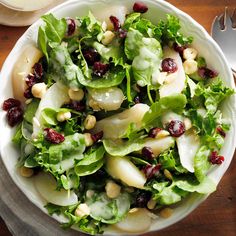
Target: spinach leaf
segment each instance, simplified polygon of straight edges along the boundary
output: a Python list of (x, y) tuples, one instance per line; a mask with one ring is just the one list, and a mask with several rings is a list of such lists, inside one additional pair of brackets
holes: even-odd
[(95, 149), (90, 152), (85, 154), (84, 158), (76, 164), (75, 169), (76, 174), (80, 176), (84, 176), (89, 175), (94, 173), (103, 166), (104, 162), (104, 158), (105, 150), (103, 146), (99, 146), (101, 147)]
[(49, 75), (55, 82), (60, 81), (66, 85), (71, 88), (80, 88), (81, 86), (80, 82), (79, 81), (84, 79), (84, 76), (82, 72), (78, 66), (74, 64), (69, 53), (67, 48), (65, 44), (60, 44), (54, 43), (53, 45), (52, 43), (52, 48), (49, 55), (49, 66), (48, 64)]
[(61, 42), (64, 37), (66, 33), (67, 27), (66, 19), (64, 18), (60, 19), (60, 20), (54, 17), (53, 14), (49, 13), (51, 14), (45, 15), (41, 17), (46, 24), (44, 26), (40, 26), (39, 28), (38, 35), (38, 43), (39, 47), (42, 51), (48, 60), (49, 59), (48, 52), (48, 47), (52, 42), (61, 43)]
[(177, 113), (182, 111), (184, 108), (187, 102), (185, 95), (181, 94), (177, 94), (179, 95), (174, 95), (166, 97), (161, 98), (160, 100), (151, 105), (150, 109), (145, 114), (142, 121), (144, 126), (147, 126), (154, 122), (155, 120), (166, 112), (170, 110), (177, 112)]
[(93, 199), (89, 198), (86, 199), (86, 203), (89, 207), (91, 211), (90, 215), (93, 219), (109, 224), (114, 224), (118, 222), (125, 217), (130, 208), (130, 199), (129, 194), (125, 193), (121, 193), (117, 198), (113, 199), (108, 198), (106, 194), (107, 193), (95, 193), (93, 197), (91, 198)]
[(24, 118), (27, 122), (32, 124), (33, 117), (34, 117), (40, 101), (40, 99), (38, 99), (34, 98), (26, 107), (24, 114)]

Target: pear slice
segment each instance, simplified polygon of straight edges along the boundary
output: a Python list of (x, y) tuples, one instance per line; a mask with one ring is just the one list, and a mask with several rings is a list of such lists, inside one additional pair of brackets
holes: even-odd
[(135, 233), (141, 233), (146, 231), (150, 228), (152, 221), (150, 216), (149, 215), (150, 212), (145, 208), (139, 208), (131, 210), (123, 220), (115, 224), (114, 226), (119, 229), (126, 232)]
[(110, 20), (110, 16), (114, 16), (118, 18), (118, 19), (122, 26), (124, 22), (126, 17), (126, 14), (128, 14), (128, 9), (124, 6), (118, 6), (120, 5), (113, 6), (111, 5), (101, 10), (97, 10), (93, 12), (94, 16), (99, 20), (102, 22), (106, 22), (108, 31), (113, 29), (113, 25), (111, 21)]
[[(179, 54), (179, 53), (174, 50), (169, 48), (170, 47), (165, 47), (164, 50), (164, 58), (172, 58), (176, 62), (178, 69), (176, 72), (169, 75), (167, 75), (166, 81), (160, 88), (160, 97), (164, 97), (169, 96), (174, 94), (178, 94), (182, 92), (183, 91), (185, 87), (185, 83), (186, 77), (183, 67), (181, 58)], [(168, 79), (168, 76), (172, 77), (170, 78), (172, 79)]]
[(34, 177), (34, 181), (36, 188), (42, 197), (48, 202), (61, 206), (66, 206), (75, 204), (78, 202), (78, 198), (76, 194), (72, 191), (69, 192), (63, 189), (59, 191), (56, 190), (57, 184), (56, 185), (56, 180), (49, 174), (42, 172), (40, 173)]
[(193, 129), (190, 129), (182, 135), (176, 139), (176, 141), (180, 158), (180, 161), (183, 167), (187, 169), (188, 171), (193, 173), (194, 171), (194, 158), (200, 146), (200, 141), (199, 136), (195, 133)]
[(157, 156), (161, 153), (169, 148), (174, 145), (175, 141), (173, 137), (169, 136), (166, 137), (157, 139), (150, 138), (146, 139), (144, 147), (150, 147), (152, 150), (155, 156)]
[(35, 116), (33, 120), (33, 132), (32, 137), (36, 138), (38, 134), (42, 127), (41, 114), (42, 110), (46, 108), (58, 109), (59, 108), (64, 104), (70, 100), (68, 93), (68, 88), (60, 83), (58, 82), (56, 83), (55, 83), (50, 87), (42, 98), (40, 102), (37, 110), (35, 114)]
[(12, 77), (12, 85), (14, 98), (18, 99), (22, 102), (23, 102), (27, 99), (24, 97), (24, 91), (26, 90), (27, 86), (25, 80), (28, 74), (32, 73), (32, 68), (39, 60), (43, 55), (42, 52), (33, 45), (28, 45), (17, 60), (13, 68)]
[(146, 178), (143, 172), (142, 172), (126, 157), (120, 157), (108, 156), (107, 159), (106, 165), (108, 173), (113, 177), (117, 179), (119, 179), (129, 186), (138, 188), (143, 189), (147, 179)]
[(96, 125), (92, 131), (92, 133), (96, 133), (102, 130), (103, 132), (103, 137), (107, 139), (116, 139), (121, 137), (125, 132), (131, 123), (135, 124), (137, 128), (140, 128), (142, 124), (142, 119), (145, 113), (149, 110), (149, 106), (148, 105), (139, 103), (128, 109), (120, 113), (103, 119), (97, 122)]

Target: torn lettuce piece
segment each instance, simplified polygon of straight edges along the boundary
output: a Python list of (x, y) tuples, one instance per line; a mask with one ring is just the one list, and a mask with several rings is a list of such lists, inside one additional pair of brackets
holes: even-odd
[(114, 224), (118, 222), (125, 217), (125, 216), (128, 212), (130, 208), (131, 203), (130, 201), (130, 197), (128, 193), (120, 193), (120, 194), (117, 198), (111, 199), (107, 197), (106, 193), (96, 193), (96, 191), (92, 197), (93, 198), (86, 198), (86, 204), (89, 206), (90, 210), (90, 215), (93, 219), (109, 224)]
[(84, 76), (82, 72), (78, 66), (74, 64), (69, 53), (67, 48), (65, 44), (61, 44), (53, 43), (55, 44), (51, 44), (52, 48), (49, 54), (49, 66), (48, 64), (49, 77), (52, 78), (55, 82), (60, 81), (67, 86), (74, 89), (82, 87), (81, 86), (80, 80), (84, 79)]
[(145, 38), (138, 30), (130, 29), (127, 35), (125, 42), (125, 52), (128, 59), (133, 60), (132, 65), (132, 69), (134, 78), (142, 87), (146, 85), (151, 85), (152, 81), (152, 76), (159, 72), (159, 66), (161, 61), (162, 55), (162, 48), (160, 42), (153, 38)]
[(75, 167), (75, 171), (78, 176), (83, 176), (90, 175), (94, 173), (100, 169), (103, 166), (104, 162), (104, 158), (105, 150), (103, 146), (98, 147), (100, 148), (95, 148), (90, 150), (89, 152), (85, 154), (83, 159), (78, 162)]
[(49, 51), (50, 43), (61, 43), (63, 38), (65, 37), (67, 29), (67, 25), (66, 20), (65, 18), (59, 19), (55, 18), (53, 14), (50, 13), (50, 14), (42, 16), (41, 18), (45, 23), (45, 25), (39, 27), (38, 36), (38, 42), (39, 47), (48, 60), (49, 60), (49, 54), (48, 56)]
[(195, 91), (195, 96), (204, 98), (204, 104), (206, 108), (208, 113), (214, 114), (217, 110), (221, 102), (231, 95), (235, 93), (236, 92), (232, 89), (227, 87), (223, 84), (223, 81), (218, 78), (215, 78), (213, 81), (208, 84), (198, 83), (197, 87)]
[(143, 122), (143, 126), (148, 126), (150, 125), (161, 116), (168, 111), (173, 111), (179, 113), (177, 112), (182, 112), (187, 102), (186, 96), (182, 94), (176, 94), (178, 95), (174, 95), (161, 98), (160, 100), (151, 105), (150, 109), (145, 114), (142, 121)]

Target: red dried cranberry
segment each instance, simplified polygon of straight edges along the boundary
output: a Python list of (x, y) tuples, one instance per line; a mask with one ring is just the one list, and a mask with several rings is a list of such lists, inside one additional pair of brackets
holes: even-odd
[(140, 97), (138, 96), (137, 95), (134, 99), (134, 103), (136, 104), (140, 103)]
[(85, 59), (88, 64), (89, 65), (91, 66), (96, 62), (100, 60), (100, 56), (98, 52), (93, 48), (87, 48), (89, 49), (84, 49), (82, 52)]
[(19, 100), (12, 98), (8, 98), (10, 99), (5, 100), (3, 103), (2, 107), (4, 111), (8, 111), (10, 109), (14, 107), (19, 107), (21, 106), (21, 102)]
[(148, 160), (152, 160), (156, 157), (155, 156), (153, 152), (151, 147), (144, 147), (142, 150), (142, 155), (148, 159)]
[(66, 20), (67, 24), (67, 36), (69, 36), (73, 35), (76, 29), (76, 24), (74, 19), (69, 18)]
[(152, 196), (151, 192), (150, 192), (144, 191), (146, 192), (142, 192), (137, 195), (135, 203), (135, 207), (143, 208), (147, 207), (147, 204), (150, 199), (151, 199), (151, 194)]
[(155, 165), (151, 165), (149, 164), (145, 166), (142, 170), (145, 175), (147, 178), (148, 179), (150, 179), (158, 175), (161, 168), (161, 165), (159, 164)]
[(176, 137), (178, 137), (182, 135), (185, 131), (185, 127), (183, 123), (184, 122), (182, 122), (178, 120), (173, 120), (168, 124), (167, 128), (171, 135), (171, 136)]
[(12, 127), (14, 126), (23, 120), (23, 110), (19, 107), (14, 107), (10, 108), (7, 112), (7, 118), (8, 124)]
[(114, 30), (117, 31), (121, 28), (121, 26), (120, 22), (118, 18), (114, 16), (110, 16), (110, 20), (112, 23), (114, 27)]
[(217, 164), (218, 165), (222, 164), (224, 161), (224, 157), (223, 156), (219, 156), (217, 152), (215, 151), (214, 151), (210, 154), (209, 159), (209, 161), (213, 164)]
[(102, 139), (103, 135), (103, 131), (101, 131), (95, 134), (91, 135), (91, 137), (94, 143), (95, 143)]
[(93, 66), (93, 71), (94, 75), (99, 76), (97, 77), (102, 77), (109, 69), (109, 64), (105, 64), (100, 62), (95, 62)]
[(185, 45), (180, 45), (176, 43), (174, 43), (173, 46), (174, 50), (179, 53), (182, 58), (183, 56), (183, 51), (188, 47)]
[(80, 101), (73, 101), (69, 104), (67, 104), (67, 107), (80, 112), (85, 110), (85, 106), (86, 107), (84, 103)]
[(162, 130), (162, 128), (154, 127), (156, 128), (152, 128), (149, 132), (148, 137), (155, 138), (158, 133)]
[(24, 92), (24, 97), (28, 99), (31, 98), (33, 98), (33, 93), (32, 95), (31, 87), (28, 87)]
[(176, 72), (178, 68), (176, 62), (175, 63), (174, 59), (170, 58), (165, 58), (162, 62), (162, 71), (170, 73), (172, 73)]
[(54, 130), (50, 128), (46, 128), (44, 130), (45, 132), (45, 136), (46, 140), (54, 144), (58, 144), (64, 141), (65, 139), (63, 135)]
[(225, 132), (222, 128), (222, 126), (221, 128), (220, 126), (216, 128), (217, 133), (219, 133), (222, 137), (226, 137), (226, 133)]
[(33, 85), (37, 83), (37, 81), (36, 76), (32, 74), (28, 74), (25, 80), (28, 87), (32, 87)]
[(43, 75), (43, 68), (41, 63), (35, 63), (33, 67), (33, 72), (35, 76), (37, 79), (41, 79)]
[(133, 11), (135, 12), (144, 13), (148, 11), (148, 7), (142, 2), (135, 2), (133, 6)]
[(218, 76), (218, 73), (215, 71), (205, 67), (202, 67), (198, 69), (198, 75), (202, 78), (206, 79), (210, 78), (214, 78)]
[(127, 34), (127, 31), (125, 30), (120, 28), (118, 31), (118, 37), (122, 39), (126, 38)]

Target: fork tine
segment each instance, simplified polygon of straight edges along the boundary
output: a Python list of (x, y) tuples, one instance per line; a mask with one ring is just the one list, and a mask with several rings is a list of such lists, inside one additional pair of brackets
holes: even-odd
[(235, 7), (233, 13), (231, 17), (232, 24), (232, 28), (236, 28), (236, 9)]
[(218, 16), (216, 16), (213, 21), (211, 27), (211, 34), (213, 38), (214, 38), (214, 37), (216, 34), (220, 29), (219, 21), (218, 20)]

